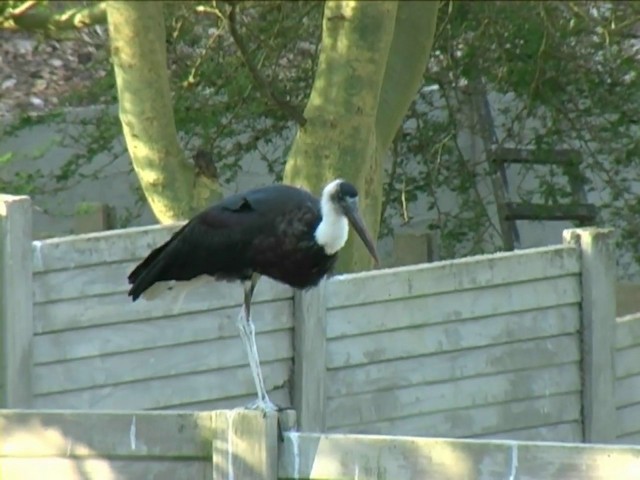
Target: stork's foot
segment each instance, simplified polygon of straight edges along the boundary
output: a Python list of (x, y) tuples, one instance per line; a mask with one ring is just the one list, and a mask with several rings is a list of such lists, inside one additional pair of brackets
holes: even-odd
[(259, 398), (249, 404), (245, 408), (252, 410), (259, 410), (265, 412), (278, 412), (284, 409), (278, 406), (271, 402), (269, 398), (265, 397), (264, 399)]

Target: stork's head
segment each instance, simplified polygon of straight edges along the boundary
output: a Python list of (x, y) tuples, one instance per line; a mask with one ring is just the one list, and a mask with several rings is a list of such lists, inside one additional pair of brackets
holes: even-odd
[(378, 265), (379, 261), (374, 242), (365, 225), (359, 213), (358, 204), (358, 191), (352, 184), (341, 179), (337, 179), (329, 183), (323, 190), (321, 200), (322, 220), (316, 231), (316, 238), (329, 254), (335, 253), (346, 244), (348, 233), (348, 223), (352, 226)]

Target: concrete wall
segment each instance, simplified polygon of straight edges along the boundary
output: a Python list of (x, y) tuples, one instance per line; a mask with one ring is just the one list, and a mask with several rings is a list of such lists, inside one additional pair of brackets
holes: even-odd
[[(33, 348), (33, 406), (40, 408), (112, 409), (173, 408), (221, 408), (249, 403), (255, 389), (235, 322), (243, 298), (240, 286), (226, 283), (203, 285), (186, 294), (183, 299), (170, 294), (154, 302), (141, 300), (133, 304), (127, 296), (127, 275), (149, 250), (169, 237), (176, 227), (148, 227), (140, 229), (118, 230), (102, 234), (48, 240), (34, 243), (33, 312), (34, 331)], [(284, 406), (290, 405), (289, 395), (284, 385), (291, 371), (293, 314), (291, 289), (265, 279), (257, 290), (255, 311), (258, 345), (267, 387), (276, 401)]]
[(581, 403), (579, 331), (581, 294), (579, 257), (577, 250), (561, 246), (519, 251), (515, 254), (490, 255), (393, 271), (384, 271), (336, 279), (328, 284), (327, 341), (327, 426), (330, 431), (431, 436), (489, 436), (577, 441), (582, 438), (580, 407)]

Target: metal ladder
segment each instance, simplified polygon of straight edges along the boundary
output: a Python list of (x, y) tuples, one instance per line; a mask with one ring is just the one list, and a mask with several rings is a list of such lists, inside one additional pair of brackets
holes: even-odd
[[(480, 80), (472, 83), (472, 100), (479, 122), (480, 132), (491, 173), (491, 183), (497, 210), (504, 250), (510, 251), (520, 244), (520, 236), (516, 222), (520, 220), (549, 221), (573, 221), (579, 226), (593, 225), (597, 217), (597, 207), (587, 201), (585, 187), (588, 179), (581, 173), (582, 154), (578, 150), (568, 149), (556, 149), (543, 151), (532, 148), (508, 148), (499, 146), (489, 103), (484, 85)], [(510, 164), (519, 164), (559, 166), (568, 180), (572, 195), (572, 203), (551, 205), (514, 202), (510, 201), (509, 188), (506, 167)]]

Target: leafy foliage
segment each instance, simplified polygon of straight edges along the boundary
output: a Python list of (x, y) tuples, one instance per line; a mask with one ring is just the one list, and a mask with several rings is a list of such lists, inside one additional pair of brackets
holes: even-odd
[[(583, 154), (581, 175), (587, 176), (589, 192), (598, 199), (599, 224), (614, 226), (618, 233), (618, 246), (630, 256), (621, 266), (630, 274), (640, 262), (640, 220), (638, 216), (640, 184), (639, 88), (640, 4), (629, 2), (602, 3), (588, 2), (453, 2), (440, 8), (441, 20), (425, 85), (437, 85), (439, 95), (424, 91), (408, 116), (408, 125), (416, 125), (416, 129), (405, 130), (398, 143), (398, 159), (388, 187), (388, 219), (397, 218), (401, 211), (412, 213), (403, 203), (427, 192), (430, 228), (439, 232), (443, 257), (450, 257), (500, 249), (500, 241), (494, 215), (495, 207), (490, 188), (482, 189), (492, 171), (481, 154), (468, 151), (468, 129), (481, 136), (480, 127), (474, 122), (469, 93), (476, 79), (483, 79), (490, 94), (495, 128), (493, 141), (498, 145), (535, 148), (539, 151), (556, 148), (576, 148)], [(511, 187), (512, 199), (553, 205), (569, 202), (571, 194), (568, 182), (558, 167), (533, 168), (529, 165), (510, 172), (521, 180)], [(402, 169), (410, 160), (419, 162), (417, 171), (402, 175)], [(455, 197), (456, 202), (444, 205), (450, 196)]]

